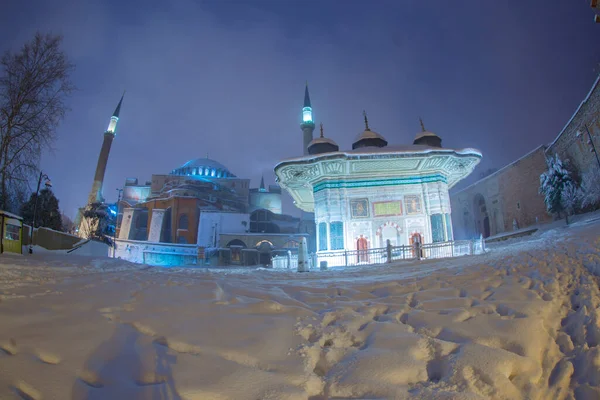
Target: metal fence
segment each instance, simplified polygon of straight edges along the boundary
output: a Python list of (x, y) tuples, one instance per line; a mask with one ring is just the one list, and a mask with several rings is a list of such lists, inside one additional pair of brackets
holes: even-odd
[[(478, 239), (471, 240), (440, 242), (421, 245), (417, 244), (411, 245), (393, 246), (363, 250), (342, 250), (322, 252), (310, 255), (311, 269), (318, 268), (323, 261), (327, 262), (327, 267), (367, 265), (380, 264), (405, 260), (430, 259), (446, 258), (485, 253), (485, 243), (482, 237)], [(298, 252), (283, 254), (272, 257), (273, 268), (284, 268), (297, 269), (298, 261)]]

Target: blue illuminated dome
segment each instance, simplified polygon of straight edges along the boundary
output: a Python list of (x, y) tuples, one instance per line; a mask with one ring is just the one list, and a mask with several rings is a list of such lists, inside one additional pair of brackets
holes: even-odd
[(224, 178), (237, 177), (229, 171), (224, 165), (214, 160), (207, 158), (198, 158), (189, 161), (172, 171), (170, 175), (198, 176), (212, 178)]

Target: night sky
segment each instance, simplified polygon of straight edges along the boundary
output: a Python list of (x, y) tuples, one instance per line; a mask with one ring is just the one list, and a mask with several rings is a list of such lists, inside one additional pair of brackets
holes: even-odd
[[(600, 24), (595, 24), (588, 0), (524, 1), (442, 1), (376, 0), (372, 1), (312, 0), (233, 1), (151, 0), (122, 1), (8, 0), (0, 15), (0, 50), (16, 49), (38, 31), (64, 34), (64, 48), (77, 68), (72, 78), (78, 89), (69, 100), (70, 111), (59, 128), (54, 150), (44, 155), (41, 168), (51, 177), (61, 208), (72, 217), (88, 198), (105, 128), (123, 90), (127, 90), (106, 173), (104, 193), (108, 201), (114, 201), (127, 176), (149, 181), (152, 173), (167, 173), (190, 159), (208, 155), (227, 166), (237, 176), (250, 178), (256, 187), (263, 173), (267, 184), (274, 183), (273, 166), (279, 159), (302, 155), (301, 111), (305, 81), (308, 81), (316, 124), (323, 122), (326, 135), (337, 141), (341, 149), (349, 149), (355, 136), (363, 130), (362, 109), (367, 110), (371, 129), (383, 134), (390, 144), (411, 144), (422, 116), (426, 128), (440, 135), (446, 148), (476, 147), (485, 157), (473, 176), (490, 167), (501, 167), (556, 137), (589, 90), (600, 70)], [(297, 214), (289, 200), (283, 212)]]

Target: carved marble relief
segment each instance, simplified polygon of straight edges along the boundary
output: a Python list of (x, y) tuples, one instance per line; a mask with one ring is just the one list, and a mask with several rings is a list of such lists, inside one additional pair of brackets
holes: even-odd
[(329, 174), (342, 174), (345, 172), (344, 169), (344, 163), (340, 161), (327, 161), (329, 162), (324, 162), (323, 161), (322, 166), (324, 173)]

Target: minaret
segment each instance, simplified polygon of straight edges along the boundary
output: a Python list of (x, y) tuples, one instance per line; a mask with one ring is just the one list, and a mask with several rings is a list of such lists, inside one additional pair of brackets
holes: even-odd
[(125, 93), (124, 92), (111, 118), (107, 129), (104, 133), (104, 138), (96, 169), (92, 188), (88, 198), (88, 204), (105, 201), (102, 195), (103, 182), (110, 150), (111, 148), (112, 142), (116, 134), (116, 130), (119, 118), (119, 115), (123, 99)]
[(302, 112), (302, 121), (301, 128), (303, 132), (303, 155), (308, 155), (308, 147), (310, 143), (313, 139), (313, 133), (315, 126), (312, 114), (312, 109), (309, 94), (308, 88), (308, 84), (306, 83), (304, 100), (304, 104)]
[(261, 180), (259, 190), (261, 192), (266, 192), (266, 190), (264, 180), (264, 176), (265, 175), (261, 176)]

